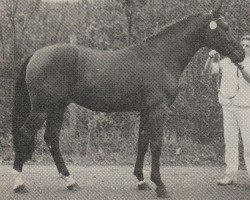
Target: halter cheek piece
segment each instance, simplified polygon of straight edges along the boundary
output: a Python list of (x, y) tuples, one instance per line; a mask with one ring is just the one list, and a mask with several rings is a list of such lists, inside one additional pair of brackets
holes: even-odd
[[(217, 19), (211, 21), (209, 25), (209, 26), (211, 30), (215, 30), (216, 29), (218, 25), (216, 21), (223, 19), (225, 18), (222, 16)], [(212, 13), (212, 12), (211, 11), (211, 13)]]

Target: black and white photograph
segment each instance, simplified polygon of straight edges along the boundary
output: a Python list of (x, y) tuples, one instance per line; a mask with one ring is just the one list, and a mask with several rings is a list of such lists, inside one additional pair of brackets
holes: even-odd
[(155, 199), (184, 200), (250, 200), (250, 0), (0, 0), (0, 200), (151, 200)]

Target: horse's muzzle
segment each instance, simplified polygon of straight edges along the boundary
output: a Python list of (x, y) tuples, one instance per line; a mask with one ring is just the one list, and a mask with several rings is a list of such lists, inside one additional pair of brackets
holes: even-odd
[(229, 56), (231, 59), (233, 63), (241, 63), (245, 58), (245, 53), (246, 52), (237, 50), (233, 52), (232, 52), (231, 56)]

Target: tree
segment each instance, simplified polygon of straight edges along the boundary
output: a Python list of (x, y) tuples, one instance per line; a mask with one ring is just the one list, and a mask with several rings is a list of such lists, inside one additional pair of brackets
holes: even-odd
[(147, 2), (147, 0), (116, 0), (121, 3), (123, 3), (122, 4), (126, 18), (127, 22), (128, 41), (128, 45), (131, 45), (132, 41), (132, 29), (133, 25), (135, 22), (135, 16), (138, 11), (138, 9), (145, 5)]

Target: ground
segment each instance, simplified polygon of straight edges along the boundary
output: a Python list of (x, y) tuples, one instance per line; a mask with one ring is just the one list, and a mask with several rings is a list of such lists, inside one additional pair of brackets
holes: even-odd
[[(14, 178), (12, 172), (12, 166), (8, 165), (0, 165), (0, 199), (3, 200), (53, 200), (62, 200), (66, 199), (75, 200), (107, 200), (138, 200), (157, 199), (156, 194), (154, 191), (155, 187), (153, 183), (149, 181), (150, 171), (148, 167), (145, 168), (145, 176), (152, 189), (149, 191), (137, 191), (137, 181), (132, 174), (133, 170), (133, 166), (90, 166), (86, 167), (80, 166), (69, 166), (72, 175), (81, 187), (80, 191), (73, 192), (66, 189), (64, 180), (60, 179), (56, 170), (55, 166), (26, 165), (24, 169), (24, 179), (29, 190), (28, 194), (17, 194), (13, 193), (12, 189)], [(237, 185), (227, 186), (217, 186), (216, 181), (223, 175), (224, 169), (221, 167), (161, 167), (162, 176), (171, 197), (169, 200), (246, 200), (250, 199), (250, 182), (245, 171), (239, 171), (239, 179)]]

